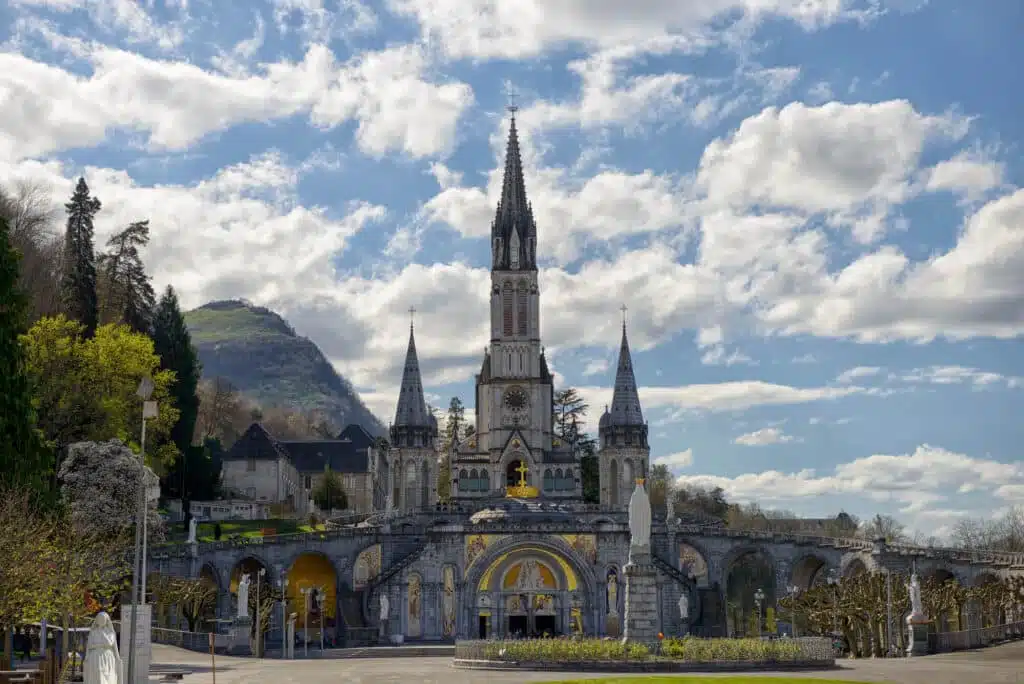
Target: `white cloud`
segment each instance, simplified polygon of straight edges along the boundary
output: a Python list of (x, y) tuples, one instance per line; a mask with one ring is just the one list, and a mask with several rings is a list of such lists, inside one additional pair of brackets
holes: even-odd
[(586, 362), (582, 375), (586, 377), (602, 374), (607, 372), (610, 366), (610, 361), (606, 358), (602, 358), (598, 359), (592, 359)]
[(948, 191), (970, 198), (978, 198), (985, 193), (1002, 185), (1006, 167), (1001, 163), (970, 152), (963, 152), (948, 160), (944, 160), (927, 171), (926, 189), (933, 192)]
[[(1024, 490), (1024, 468), (1018, 463), (1008, 463), (972, 457), (923, 444), (911, 453), (900, 455), (874, 455), (837, 465), (830, 474), (819, 474), (811, 468), (790, 474), (772, 470), (758, 473), (747, 473), (732, 478), (712, 475), (685, 475), (678, 478), (679, 482), (711, 487), (722, 487), (730, 498), (738, 501), (766, 503), (782, 507), (795, 502), (837, 495), (855, 495), (878, 503), (891, 500), (902, 505), (901, 512), (915, 517), (940, 508), (975, 507), (960, 497), (957, 489), (967, 482), (978, 490), (1010, 501)], [(821, 508), (821, 515), (835, 512)], [(866, 515), (875, 512), (865, 509)]]
[(724, 345), (715, 345), (703, 354), (701, 358), (701, 363), (705, 365), (714, 365), (731, 366), (741, 364), (747, 364), (756, 365), (753, 359), (739, 350), (728, 351)]
[(436, 43), (453, 57), (496, 58), (520, 58), (534, 56), (547, 48), (566, 43), (606, 46), (703, 35), (703, 29), (713, 21), (745, 14), (748, 21), (771, 16), (782, 16), (810, 29), (848, 18), (863, 18), (867, 15), (854, 6), (860, 3), (842, 0), (707, 0), (697, 3), (686, 0), (643, 0), (639, 3), (595, 2), (578, 0), (391, 0), (390, 4), (397, 11), (417, 19), (426, 38)]
[(427, 64), (423, 49), (406, 45), (363, 54), (346, 64), (336, 64), (332, 53), (324, 46), (311, 46), (300, 63), (282, 62), (263, 65), (259, 73), (229, 75), (214, 73), (185, 62), (159, 61), (114, 48), (96, 45), (84, 48), (93, 72), (87, 77), (13, 53), (0, 53), (0, 97), (8, 102), (4, 129), (0, 134), (0, 154), (14, 159), (40, 156), (73, 146), (91, 146), (103, 142), (110, 131), (119, 129), (147, 134), (147, 144), (154, 149), (184, 150), (206, 136), (244, 122), (267, 121), (308, 112), (315, 123), (328, 129), (350, 120), (359, 121), (356, 136), (361, 149), (375, 155), (400, 150), (418, 158), (441, 153), (452, 145), (459, 116), (474, 100), (469, 86), (459, 83), (438, 84), (424, 80)]
[[(106, 31), (122, 33), (134, 42), (151, 43), (163, 49), (167, 50), (180, 46), (185, 36), (182, 24), (187, 17), (186, 12), (180, 12), (183, 16), (172, 22), (157, 22), (149, 14), (143, 5), (135, 0), (9, 0), (9, 4), (14, 8), (29, 9), (44, 9), (60, 13), (68, 13), (78, 10), (80, 15)], [(171, 10), (175, 9), (173, 3), (167, 3), (166, 9)], [(180, 10), (186, 9), (181, 5)]]
[(912, 383), (945, 385), (960, 384), (969, 384), (977, 388), (988, 388), (998, 385), (1014, 388), (1024, 386), (1024, 379), (1017, 377), (1008, 377), (998, 373), (960, 366), (933, 366), (926, 368), (914, 369), (908, 372), (900, 374), (892, 374), (890, 378)]
[(762, 446), (785, 443), (794, 441), (794, 437), (784, 434), (781, 429), (773, 427), (760, 429), (746, 434), (741, 435), (734, 439), (734, 444), (745, 446)]
[(670, 471), (675, 472), (691, 465), (693, 461), (693, 456), (692, 449), (687, 449), (683, 451), (657, 457), (653, 459), (653, 464), (658, 465), (664, 465), (668, 467)]
[(791, 361), (791, 363), (796, 364), (812, 364), (817, 363), (817, 359), (814, 354), (808, 353), (800, 356), (794, 357)]
[(870, 366), (859, 366), (847, 370), (842, 373), (836, 378), (836, 382), (847, 384), (852, 382), (857, 379), (874, 376), (881, 372), (882, 368)]

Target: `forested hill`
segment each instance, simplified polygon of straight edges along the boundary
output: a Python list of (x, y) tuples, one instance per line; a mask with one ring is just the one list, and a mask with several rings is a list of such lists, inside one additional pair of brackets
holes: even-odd
[(339, 428), (355, 422), (374, 435), (385, 435), (385, 427), (367, 408), (349, 382), (337, 373), (317, 346), (307, 338), (298, 336), (290, 325), (275, 312), (240, 301), (229, 300), (208, 303), (184, 315), (202, 364), (204, 379), (226, 378), (245, 396), (264, 408), (274, 407), (305, 412), (318, 412)]

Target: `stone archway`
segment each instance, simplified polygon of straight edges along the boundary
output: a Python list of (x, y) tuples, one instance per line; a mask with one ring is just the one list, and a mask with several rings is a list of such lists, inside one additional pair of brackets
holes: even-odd
[(709, 586), (710, 577), (705, 554), (699, 549), (690, 543), (684, 542), (679, 542), (679, 568), (684, 575), (692, 577), (695, 583), (699, 587), (705, 587)]
[(999, 604), (996, 600), (985, 600), (984, 588), (999, 584), (1001, 580), (999, 576), (990, 571), (984, 571), (974, 576), (972, 585), (982, 595), (968, 601), (964, 608), (964, 617), (967, 629), (972, 629), (988, 627), (1008, 622), (1005, 615), (1007, 606)]
[(463, 619), (459, 631), (462, 638), (484, 638), (509, 635), (516, 632), (527, 634), (539, 633), (566, 634), (574, 633), (597, 634), (595, 592), (596, 581), (590, 568), (563, 540), (547, 537), (532, 539), (507, 539), (493, 543), (467, 569), (464, 596), (460, 606)]
[[(732, 554), (732, 560), (726, 566), (725, 596), (728, 631), (732, 635), (756, 636), (764, 631), (773, 614), (778, 595), (776, 584), (773, 558), (764, 548), (745, 548)], [(759, 589), (761, 593), (760, 607), (757, 600)]]
[(801, 592), (827, 582), (828, 564), (822, 557), (812, 554), (808, 554), (798, 559), (793, 563), (790, 575), (790, 582), (792, 587)]
[(212, 563), (206, 562), (200, 569), (198, 577), (199, 581), (213, 590), (212, 601), (201, 601), (198, 612), (198, 622), (201, 627), (215, 632), (216, 627), (215, 622), (218, 616), (217, 612), (220, 596), (223, 590), (217, 569)]
[(288, 581), (285, 592), (287, 611), (297, 613), (296, 628), (305, 630), (308, 625), (308, 635), (311, 640), (319, 641), (321, 628), (327, 641), (336, 640), (339, 635), (338, 604), (337, 590), (338, 584), (338, 572), (329, 558), (317, 552), (303, 552), (295, 557), (288, 568), (286, 577)]
[(858, 557), (853, 557), (843, 567), (841, 571), (841, 578), (851, 578), (868, 572), (868, 567), (864, 560)]

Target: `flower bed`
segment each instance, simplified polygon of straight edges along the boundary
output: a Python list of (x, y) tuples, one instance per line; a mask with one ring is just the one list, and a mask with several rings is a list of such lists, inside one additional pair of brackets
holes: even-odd
[(768, 666), (774, 669), (801, 668), (828, 668), (834, 665), (834, 655), (828, 639), (812, 638), (775, 640), (741, 639), (701, 639), (688, 637), (680, 639), (667, 639), (652, 648), (640, 643), (623, 644), (620, 640), (604, 639), (551, 639), (460, 641), (456, 643), (454, 665), (462, 667), (494, 668), (515, 667), (526, 669), (675, 671), (690, 670), (729, 670), (762, 668)]

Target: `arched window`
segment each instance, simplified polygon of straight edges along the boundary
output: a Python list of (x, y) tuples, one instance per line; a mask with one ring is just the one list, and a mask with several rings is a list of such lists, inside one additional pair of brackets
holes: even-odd
[(403, 508), (407, 510), (414, 509), (417, 505), (416, 491), (417, 489), (417, 469), (414, 463), (410, 462), (405, 465), (405, 486)]
[(431, 483), (430, 471), (428, 462), (424, 460), (421, 465), (421, 494), (421, 506), (425, 507), (429, 504), (430, 498), (430, 481)]
[(563, 484), (563, 475), (562, 470), (559, 468), (554, 471), (554, 481), (553, 486), (556, 491), (561, 491)]
[(563, 489), (567, 491), (572, 490), (575, 488), (573, 469), (567, 469), (565, 472), (565, 479)]
[(523, 336), (528, 336), (528, 324), (529, 320), (528, 313), (528, 293), (526, 283), (521, 283), (517, 292), (518, 305), (517, 318), (518, 335)]
[(510, 336), (514, 334), (514, 293), (511, 283), (506, 283), (502, 296), (503, 335)]
[(481, 469), (479, 474), (479, 478), (477, 484), (477, 490), (481, 492), (486, 492), (490, 490), (490, 485), (489, 474), (487, 470)]
[(623, 465), (624, 477), (624, 481), (627, 491), (632, 491), (635, 480), (635, 473), (633, 465), (630, 460), (626, 460)]
[(553, 489), (554, 485), (553, 486), (552, 471), (549, 469), (545, 469), (543, 476), (543, 489), (546, 491), (550, 491)]
[(513, 228), (513, 230), (509, 245), (510, 253), (510, 267), (515, 270), (520, 269), (520, 250), (521, 248), (519, 235), (517, 229)]
[(619, 503), (619, 483), (617, 462), (613, 459), (609, 465), (608, 485), (609, 491), (609, 504), (616, 507)]
[(468, 473), (466, 469), (461, 469), (459, 472), (459, 480), (458, 487), (460, 491), (465, 492), (471, 491), (472, 482), (469, 479)]

